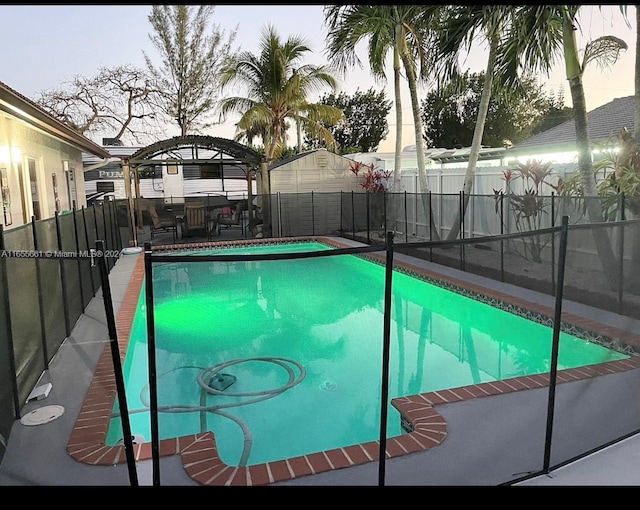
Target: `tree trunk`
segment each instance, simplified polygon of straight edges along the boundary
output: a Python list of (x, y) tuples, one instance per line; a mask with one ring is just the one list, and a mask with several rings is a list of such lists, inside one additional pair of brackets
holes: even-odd
[[(634, 131), (633, 135), (636, 146), (640, 146), (640, 32), (636, 29), (636, 44), (635, 67), (635, 78), (634, 82), (635, 86), (634, 123)], [(640, 294), (640, 224), (634, 226), (631, 230), (633, 237), (632, 253), (631, 260), (630, 289)], [(637, 198), (631, 201), (634, 218), (640, 218), (640, 207), (633, 207), (637, 202)], [(640, 7), (636, 4), (636, 27), (640, 27)], [(636, 173), (640, 174), (640, 168), (632, 168)]]
[[(582, 70), (579, 60), (573, 19), (565, 15), (563, 27), (563, 46), (565, 58), (566, 75), (569, 82), (574, 114), (576, 137), (576, 145), (578, 153), (578, 164), (585, 203), (590, 223), (602, 223), (604, 219), (596, 186), (587, 127), (587, 115), (582, 76)], [(619, 277), (617, 268), (618, 264), (606, 229), (600, 228), (593, 228), (592, 232), (601, 264), (607, 280), (612, 290), (617, 290)]]
[[(387, 209), (391, 212), (389, 222), (395, 232), (400, 209), (397, 197), (403, 188), (401, 179), (402, 151), (402, 132), (403, 128), (402, 121), (403, 116), (402, 112), (400, 66), (400, 61), (398, 52), (394, 50), (394, 62), (393, 60), (394, 76), (395, 110), (396, 126), (395, 154), (394, 155), (392, 206)], [(404, 217), (405, 231), (407, 230), (407, 219)]]
[(420, 107), (417, 92), (417, 80), (414, 65), (410, 55), (405, 51), (401, 55), (407, 77), (409, 87), (413, 117), (419, 180), (420, 184), (420, 190), (425, 218), (427, 218), (431, 234), (432, 240), (439, 240), (439, 235), (434, 222), (433, 216), (430, 209), (429, 193), (429, 188), (426, 175), (424, 145), (422, 133), (423, 131), (420, 113)]
[[(463, 193), (462, 216), (463, 218), (467, 209), (473, 187), (476, 167), (480, 152), (486, 119), (492, 94), (493, 75), (495, 64), (498, 40), (498, 35), (491, 40), (490, 50), (484, 78), (483, 89), (479, 106), (477, 119), (470, 151), (468, 164), (463, 184)], [(460, 207), (457, 212), (450, 230), (447, 240), (453, 240), (457, 239), (460, 232), (461, 216)]]
[(402, 150), (402, 132), (403, 128), (402, 123), (402, 106), (400, 84), (400, 63), (398, 53), (394, 51), (394, 81), (395, 103), (396, 133), (393, 178), (394, 176), (393, 190), (397, 192), (401, 191), (402, 187), (401, 180)]
[(260, 163), (260, 192), (263, 227), (263, 237), (271, 237), (272, 231), (270, 208), (270, 191), (268, 169), (268, 163), (264, 161)]
[(247, 187), (247, 202), (248, 220), (248, 224), (251, 225), (253, 224), (254, 215), (253, 212), (253, 189), (252, 181), (253, 183), (252, 175), (252, 171), (251, 167), (247, 165), (246, 171)]

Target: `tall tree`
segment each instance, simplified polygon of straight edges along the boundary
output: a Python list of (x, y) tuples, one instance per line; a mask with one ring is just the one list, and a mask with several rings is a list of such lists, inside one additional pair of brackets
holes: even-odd
[(440, 31), (440, 48), (438, 53), (442, 56), (456, 55), (464, 48), (469, 49), (479, 35), (487, 40), (489, 48), (489, 52), (484, 75), (484, 80), (467, 168), (463, 184), (463, 206), (457, 212), (448, 235), (449, 240), (456, 239), (460, 232), (460, 217), (466, 213), (475, 175), (475, 171), (480, 152), (484, 130), (493, 88), (494, 72), (499, 55), (499, 44), (504, 35), (513, 24), (515, 6), (505, 5), (467, 5), (463, 6), (450, 6), (446, 21)]
[(567, 121), (573, 119), (573, 108), (564, 105), (564, 91), (561, 89), (556, 96), (553, 92), (548, 95), (548, 105), (546, 111), (538, 124), (533, 129), (531, 134), (534, 135), (540, 133)]
[[(417, 94), (418, 82), (439, 74), (434, 72), (436, 65), (431, 48), (437, 33), (435, 29), (441, 22), (442, 6), (418, 5), (399, 5), (329, 5), (325, 7), (325, 23), (328, 27), (326, 52), (333, 63), (343, 71), (355, 65), (363, 66), (356, 53), (356, 47), (363, 41), (368, 41), (368, 61), (374, 78), (381, 81), (386, 80), (385, 63), (388, 54), (392, 52), (395, 91), (396, 131), (395, 156), (393, 179), (393, 191), (401, 191), (402, 111), (400, 96), (400, 73), (402, 68), (405, 72), (411, 100), (420, 187), (424, 197), (423, 205), (432, 225), (433, 219), (428, 208), (428, 186), (425, 166), (426, 162), (419, 102)], [(453, 59), (444, 53), (439, 65), (442, 70), (447, 69)]]
[(124, 65), (111, 68), (101, 67), (96, 75), (92, 77), (77, 76), (62, 88), (41, 91), (36, 101), (41, 107), (85, 136), (98, 138), (102, 136), (121, 140), (126, 137), (137, 143), (149, 142), (163, 133), (162, 123), (155, 112), (153, 99), (157, 91), (145, 70), (135, 68), (129, 65)]
[[(334, 124), (342, 118), (342, 112), (335, 107), (308, 102), (310, 94), (326, 87), (335, 90), (336, 80), (329, 67), (301, 63), (305, 56), (311, 50), (304, 38), (292, 36), (282, 42), (273, 25), (266, 25), (261, 34), (259, 54), (255, 55), (247, 50), (238, 54), (223, 69), (220, 77), (222, 90), (226, 91), (233, 86), (238, 86), (245, 95), (222, 98), (219, 105), (220, 113), (223, 118), (232, 113), (240, 114), (240, 119), (236, 124), (239, 136), (242, 132), (247, 137), (261, 136), (264, 145), (265, 163), (260, 167), (259, 192), (263, 197), (270, 194), (268, 166), (287, 146), (288, 132), (291, 122), (299, 124), (310, 136), (322, 139), (333, 149), (333, 137), (324, 124)], [(260, 199), (263, 214), (265, 235), (270, 235), (271, 227), (269, 220), (269, 200)]]
[[(467, 72), (460, 76), (462, 83), (446, 84), (429, 92), (422, 102), (421, 114), (425, 128), (424, 136), (431, 146), (452, 148), (458, 145), (469, 147), (472, 141), (483, 91), (484, 79), (484, 72), (474, 73)], [(538, 84), (538, 80), (532, 77), (522, 81), (522, 88), (497, 89), (490, 100), (482, 143), (486, 146), (500, 147), (507, 143), (518, 143), (530, 136), (533, 129), (544, 117), (549, 110), (554, 99), (545, 94), (542, 85)]]
[(154, 32), (148, 35), (161, 56), (162, 65), (156, 67), (150, 57), (145, 53), (144, 57), (150, 73), (154, 78), (161, 92), (158, 97), (158, 106), (162, 112), (175, 121), (179, 128), (182, 136), (192, 132), (196, 133), (213, 125), (210, 115), (215, 108), (219, 92), (219, 77), (222, 69), (233, 55), (232, 45), (236, 35), (236, 30), (227, 33), (210, 20), (215, 10), (215, 5), (153, 5), (149, 20)]
[(342, 112), (335, 107), (309, 102), (310, 94), (327, 86), (333, 91), (336, 87), (336, 80), (327, 66), (318, 66), (302, 63), (303, 58), (311, 50), (305, 39), (293, 35), (283, 42), (272, 25), (267, 25), (261, 34), (260, 51), (258, 56), (246, 51), (237, 54), (221, 72), (221, 90), (226, 91), (235, 86), (239, 87), (245, 94), (222, 98), (219, 105), (222, 118), (232, 113), (240, 114), (240, 119), (237, 123), (238, 130), (253, 136), (260, 135), (263, 139), (266, 161), (273, 161), (277, 154), (287, 146), (288, 132), (292, 122), (299, 122), (308, 134), (322, 138), (329, 146), (333, 148), (333, 137), (324, 124), (332, 125), (342, 118)]
[(377, 82), (386, 82), (385, 64), (388, 54), (392, 53), (393, 65), (396, 126), (395, 139), (395, 156), (393, 176), (393, 191), (400, 191), (401, 181), (400, 177), (402, 142), (402, 129), (401, 74), (401, 62), (399, 50), (396, 46), (396, 33), (395, 28), (389, 17), (390, 6), (352, 5), (328, 5), (324, 7), (325, 24), (328, 28), (326, 54), (339, 71), (344, 72), (354, 66), (364, 67), (356, 52), (357, 46), (363, 41), (368, 41), (368, 62), (372, 75)]
[[(358, 90), (351, 96), (343, 92), (326, 94), (319, 99), (320, 103), (333, 106), (343, 111), (344, 117), (336, 126), (325, 126), (331, 131), (336, 143), (337, 149), (340, 154), (356, 152), (369, 152), (376, 151), (380, 142), (388, 135), (388, 126), (387, 117), (392, 107), (392, 102), (386, 99), (386, 93), (382, 90), (377, 92), (372, 88), (365, 92)], [(304, 143), (312, 147), (324, 146), (324, 143), (308, 137)]]
[[(578, 16), (580, 5), (527, 6), (518, 6), (518, 23), (514, 23), (510, 36), (501, 45), (500, 51), (503, 57), (496, 73), (508, 76), (517, 76), (519, 70), (524, 66), (534, 70), (538, 69), (548, 72), (560, 52), (564, 55), (565, 72), (570, 88), (574, 113), (578, 159), (578, 169), (586, 207), (591, 223), (603, 222), (603, 213), (599, 203), (587, 126), (587, 115), (583, 81), (583, 75), (588, 64), (594, 61), (601, 66), (609, 66), (616, 62), (621, 52), (627, 47), (625, 42), (614, 36), (603, 36), (587, 43), (581, 60), (577, 42), (576, 33), (579, 29)], [(601, 263), (612, 288), (616, 288), (619, 279), (615, 263), (615, 258), (607, 232), (601, 229), (593, 229), (593, 235)]]

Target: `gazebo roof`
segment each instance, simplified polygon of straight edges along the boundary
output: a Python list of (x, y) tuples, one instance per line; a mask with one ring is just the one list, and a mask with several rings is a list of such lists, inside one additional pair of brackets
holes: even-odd
[[(126, 158), (131, 166), (155, 164), (161, 165), (175, 163), (176, 159), (185, 164), (198, 164), (209, 163), (217, 159), (246, 164), (256, 168), (263, 160), (263, 155), (244, 145), (229, 139), (200, 135), (178, 136), (157, 142), (143, 148)], [(161, 157), (167, 155), (171, 158)]]

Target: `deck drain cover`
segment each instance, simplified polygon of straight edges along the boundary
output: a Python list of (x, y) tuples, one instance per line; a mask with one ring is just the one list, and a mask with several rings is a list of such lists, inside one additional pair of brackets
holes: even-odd
[(21, 423), (26, 426), (33, 426), (48, 423), (60, 417), (64, 412), (64, 407), (57, 405), (50, 405), (46, 406), (43, 406), (28, 413), (21, 418)]
[(121, 250), (121, 251), (124, 255), (137, 254), (142, 252), (144, 248), (140, 247), (129, 247)]

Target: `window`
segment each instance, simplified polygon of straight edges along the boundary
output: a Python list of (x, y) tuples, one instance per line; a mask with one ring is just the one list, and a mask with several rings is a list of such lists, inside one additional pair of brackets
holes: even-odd
[(105, 193), (114, 192), (115, 190), (115, 186), (113, 181), (99, 181), (97, 182), (96, 183), (96, 191), (99, 193)]
[(207, 164), (200, 165), (200, 179), (222, 179), (222, 165), (219, 163), (211, 163)]

